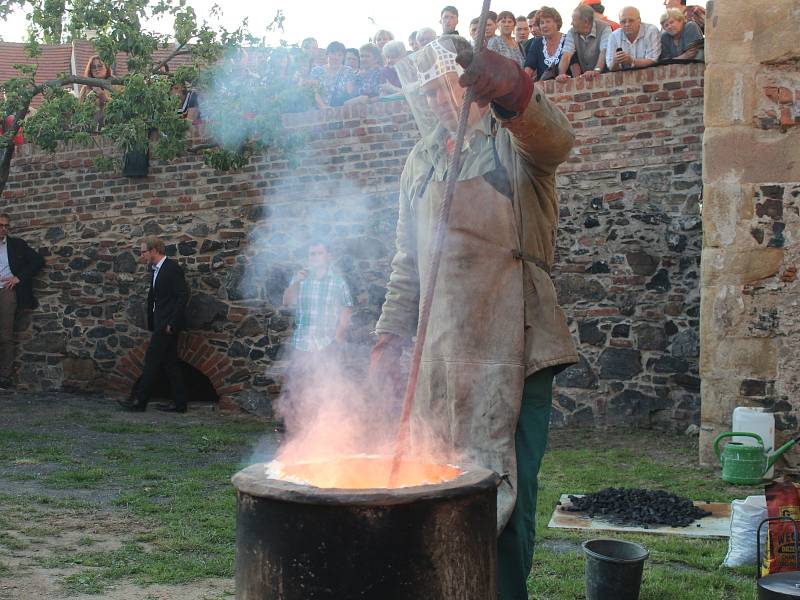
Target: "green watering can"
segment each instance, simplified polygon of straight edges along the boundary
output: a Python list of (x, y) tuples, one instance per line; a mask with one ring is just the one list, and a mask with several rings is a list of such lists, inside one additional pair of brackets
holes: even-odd
[[(800, 439), (800, 435), (786, 443), (771, 455), (765, 450), (762, 437), (757, 434), (742, 432), (726, 432), (718, 435), (714, 442), (714, 450), (722, 465), (723, 470), (722, 477), (724, 481), (738, 485), (759, 485), (763, 483), (764, 475), (780, 456)], [(747, 445), (737, 442), (729, 442), (721, 452), (719, 445), (724, 438), (735, 436), (756, 438), (758, 445)]]

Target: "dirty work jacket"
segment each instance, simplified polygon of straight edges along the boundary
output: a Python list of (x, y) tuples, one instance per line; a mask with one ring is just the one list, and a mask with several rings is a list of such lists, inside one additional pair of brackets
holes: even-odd
[[(548, 272), (553, 260), (558, 212), (554, 172), (570, 151), (574, 137), (565, 116), (537, 90), (524, 113), (506, 119), (494, 112), (501, 126), (496, 132), (488, 113), (465, 141), (464, 162), (456, 191), (445, 249), (415, 399), (415, 422), (426, 424), (451, 453), (506, 476), (498, 491), (498, 530), (502, 530), (515, 502), (516, 466), (513, 441), (524, 378), (542, 368), (564, 366), (578, 359)], [(418, 143), (409, 155), (401, 179), (397, 245), (386, 300), (376, 329), (377, 333), (394, 333), (408, 339), (414, 335), (419, 313), (420, 279), (426, 283), (433, 232), (443, 192), (447, 159), (446, 140), (438, 131)], [(474, 262), (477, 276), (468, 269)]]

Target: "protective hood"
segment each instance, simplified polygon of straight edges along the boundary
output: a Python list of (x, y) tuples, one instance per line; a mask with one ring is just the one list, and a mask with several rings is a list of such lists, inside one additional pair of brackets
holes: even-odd
[[(401, 59), (395, 66), (407, 101), (410, 107), (423, 140), (440, 137), (438, 130), (444, 129), (455, 137), (465, 92), (458, 82), (458, 78), (463, 72), (462, 67), (456, 63), (456, 36), (443, 36)], [(469, 136), (471, 127), (480, 120), (480, 111), (475, 104), (471, 107), (467, 136)]]

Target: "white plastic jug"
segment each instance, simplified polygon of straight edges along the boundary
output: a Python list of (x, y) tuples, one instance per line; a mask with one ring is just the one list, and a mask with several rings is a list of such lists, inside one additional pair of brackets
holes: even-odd
[[(733, 410), (732, 427), (732, 432), (748, 432), (758, 434), (762, 438), (766, 452), (773, 452), (775, 444), (775, 419), (772, 413), (766, 412), (764, 408), (746, 407), (738, 407)], [(737, 436), (730, 439), (734, 442), (738, 442), (747, 445), (758, 445), (757, 439)], [(774, 475), (774, 468), (770, 468), (765, 474), (765, 478), (772, 479)]]

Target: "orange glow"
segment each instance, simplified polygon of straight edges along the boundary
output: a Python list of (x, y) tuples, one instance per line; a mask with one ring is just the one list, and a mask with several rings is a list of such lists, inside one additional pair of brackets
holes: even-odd
[[(269, 477), (323, 488), (361, 489), (387, 488), (392, 464), (391, 456), (355, 456), (297, 462), (289, 464), (271, 463), (268, 472)], [(408, 460), (401, 461), (395, 488), (439, 484), (454, 479), (463, 472), (458, 467), (450, 465)]]

